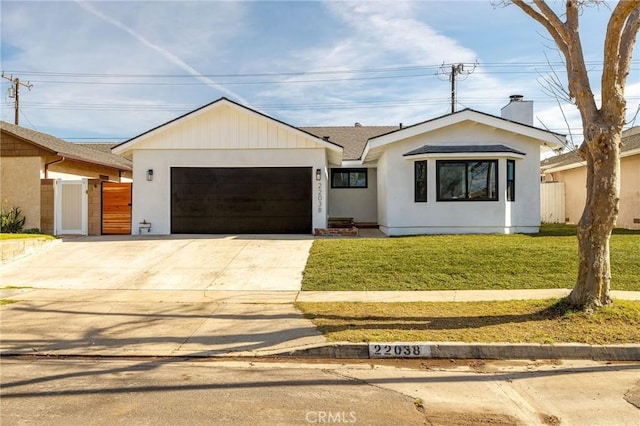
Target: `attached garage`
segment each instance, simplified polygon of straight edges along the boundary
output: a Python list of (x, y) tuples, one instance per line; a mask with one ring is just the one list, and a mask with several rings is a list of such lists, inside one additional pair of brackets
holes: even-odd
[(302, 234), (311, 232), (312, 222), (312, 204), (311, 195), (312, 169), (308, 167), (296, 167), (276, 168), (270, 167), (248, 168), (237, 168), (173, 167), (171, 171), (171, 233), (226, 234), (261, 233), (283, 233)]
[(341, 164), (343, 148), (339, 145), (224, 98), (156, 127), (117, 146), (112, 151), (133, 160), (132, 233), (157, 234), (312, 234), (316, 228), (327, 228), (328, 164)]

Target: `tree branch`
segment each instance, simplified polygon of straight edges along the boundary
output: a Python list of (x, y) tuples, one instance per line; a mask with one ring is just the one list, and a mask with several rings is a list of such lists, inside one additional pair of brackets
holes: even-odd
[(568, 51), (568, 44), (566, 38), (566, 32), (564, 28), (564, 24), (558, 17), (543, 1), (535, 0), (535, 3), (541, 11), (536, 10), (524, 0), (512, 0), (512, 2), (528, 15), (545, 27), (545, 28), (552, 37), (566, 58)]
[(637, 35), (640, 28), (640, 0), (627, 0), (618, 3), (612, 13), (606, 32), (604, 48), (604, 70), (602, 76), (602, 99), (603, 113), (608, 116), (613, 115), (625, 108), (626, 103), (623, 90), (630, 67), (631, 58)]
[(545, 27), (556, 43), (566, 59), (566, 63), (569, 93), (580, 110), (583, 124), (586, 129), (586, 122), (594, 118), (599, 112), (591, 89), (585, 62), (578, 28), (580, 1), (576, 0), (566, 0), (566, 11), (567, 21), (563, 23), (558, 16), (548, 5), (545, 0), (533, 0), (533, 6), (525, 0), (512, 0), (512, 2), (527, 14)]

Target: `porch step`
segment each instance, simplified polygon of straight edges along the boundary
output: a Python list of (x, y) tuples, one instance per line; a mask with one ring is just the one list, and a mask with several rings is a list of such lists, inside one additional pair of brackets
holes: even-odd
[(378, 223), (374, 222), (354, 222), (354, 226), (357, 228), (362, 229), (379, 229), (379, 227)]

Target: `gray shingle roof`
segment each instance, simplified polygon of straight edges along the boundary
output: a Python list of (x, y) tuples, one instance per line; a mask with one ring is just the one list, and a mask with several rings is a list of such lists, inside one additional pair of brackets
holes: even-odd
[(368, 139), (400, 129), (399, 126), (339, 126), (337, 127), (300, 127), (299, 129), (306, 132), (321, 138), (328, 136), (330, 141), (344, 147), (343, 159), (348, 161), (360, 159)]
[(73, 142), (77, 145), (80, 145), (89, 148), (98, 150), (104, 152), (111, 153), (111, 149), (116, 146), (118, 145), (118, 143), (90, 142)]
[(55, 137), (51, 135), (22, 127), (2, 121), (0, 121), (0, 129), (16, 137), (27, 141), (46, 150), (53, 152), (57, 155), (88, 163), (101, 165), (114, 168), (121, 170), (132, 171), (132, 162), (110, 152), (106, 152), (93, 148), (89, 148), (80, 144), (71, 143)]
[(448, 153), (512, 153), (521, 155), (525, 155), (527, 154), (513, 148), (503, 145), (425, 145), (402, 155), (407, 156), (425, 154)]
[[(584, 161), (580, 155), (576, 150), (554, 156), (541, 161), (541, 169), (548, 169), (558, 167), (567, 166), (578, 163), (583, 163)], [(635, 127), (624, 132), (623, 132), (621, 152), (622, 153), (636, 149), (640, 149), (640, 127)]]

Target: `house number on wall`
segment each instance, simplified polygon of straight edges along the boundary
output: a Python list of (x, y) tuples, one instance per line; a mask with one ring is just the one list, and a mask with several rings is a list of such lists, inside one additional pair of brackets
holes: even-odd
[(319, 182), (317, 184), (317, 191), (318, 209), (318, 213), (322, 213), (322, 202), (323, 198), (322, 193), (322, 184), (323, 183)]

